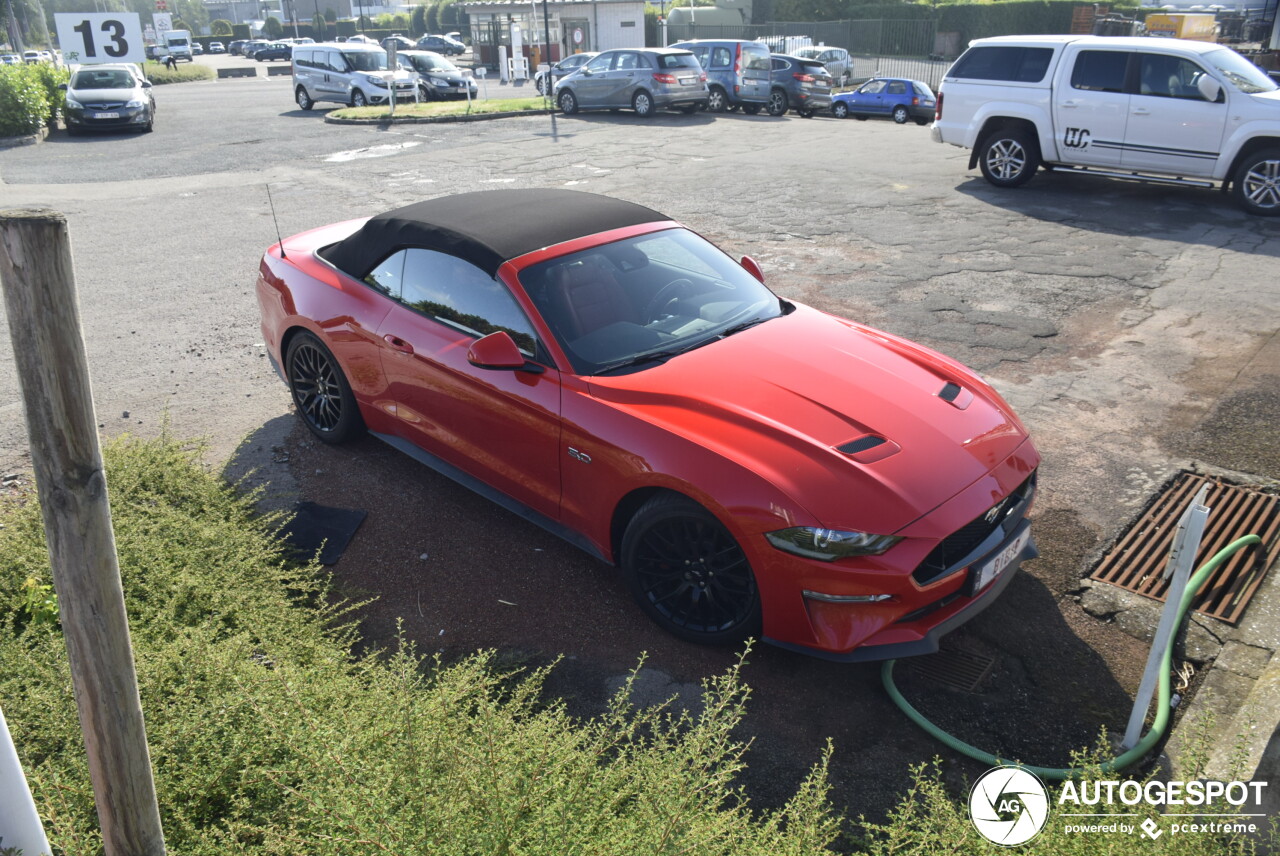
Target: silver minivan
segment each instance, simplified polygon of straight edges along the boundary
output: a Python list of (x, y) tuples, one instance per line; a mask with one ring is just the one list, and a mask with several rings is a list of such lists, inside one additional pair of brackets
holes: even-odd
[(398, 100), (416, 100), (416, 76), (398, 68), (389, 73), (387, 52), (380, 46), (357, 43), (322, 43), (298, 46), (293, 50), (292, 65), (295, 99), (301, 109), (310, 111), (316, 102), (327, 101), (353, 106), (362, 106), (388, 103), (390, 91), (387, 78), (390, 73)]
[(582, 109), (613, 109), (631, 107), (639, 117), (649, 117), (658, 109), (677, 109), (688, 114), (707, 107), (708, 95), (706, 75), (691, 52), (672, 48), (631, 48), (604, 51), (554, 85), (554, 101), (564, 114), (570, 115)]

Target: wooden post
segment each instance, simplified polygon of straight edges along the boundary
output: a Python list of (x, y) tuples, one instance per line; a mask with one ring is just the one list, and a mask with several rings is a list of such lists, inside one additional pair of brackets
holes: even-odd
[(106, 856), (163, 856), (165, 851), (133, 659), (78, 310), (67, 224), (64, 215), (47, 209), (0, 210), (0, 269), (13, 349), (24, 400), (31, 453), (80, 718)]

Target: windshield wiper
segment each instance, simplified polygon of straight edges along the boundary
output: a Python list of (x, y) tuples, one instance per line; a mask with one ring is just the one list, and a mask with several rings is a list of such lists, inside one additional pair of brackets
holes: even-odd
[(762, 323), (778, 316), (771, 316), (767, 317), (759, 317), (745, 321), (727, 328), (719, 334), (719, 338), (724, 338), (732, 335)]
[(648, 352), (610, 364), (598, 371), (604, 373), (652, 362), (663, 362), (684, 352), (683, 350), (661, 350)]

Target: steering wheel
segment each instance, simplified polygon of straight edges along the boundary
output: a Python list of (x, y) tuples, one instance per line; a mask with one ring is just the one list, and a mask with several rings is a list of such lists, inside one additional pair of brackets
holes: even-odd
[(676, 293), (680, 291), (693, 288), (694, 284), (688, 279), (681, 278), (672, 281), (661, 288), (648, 303), (644, 313), (644, 322), (646, 326), (659, 318), (671, 304), (675, 302), (678, 298)]

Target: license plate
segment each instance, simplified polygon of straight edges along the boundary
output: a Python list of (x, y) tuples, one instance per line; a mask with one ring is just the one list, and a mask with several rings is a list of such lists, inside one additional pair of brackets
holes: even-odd
[(93, 118), (102, 119), (116, 119), (120, 118), (120, 114), (117, 112), (98, 112), (93, 115)]
[(983, 590), (1001, 574), (1021, 555), (1031, 536), (1031, 530), (1028, 526), (1015, 540), (990, 559), (972, 571), (974, 578), (972, 591), (975, 595)]
[(691, 77), (683, 77), (678, 79), (681, 85), (690, 85), (694, 83), (695, 79)]

